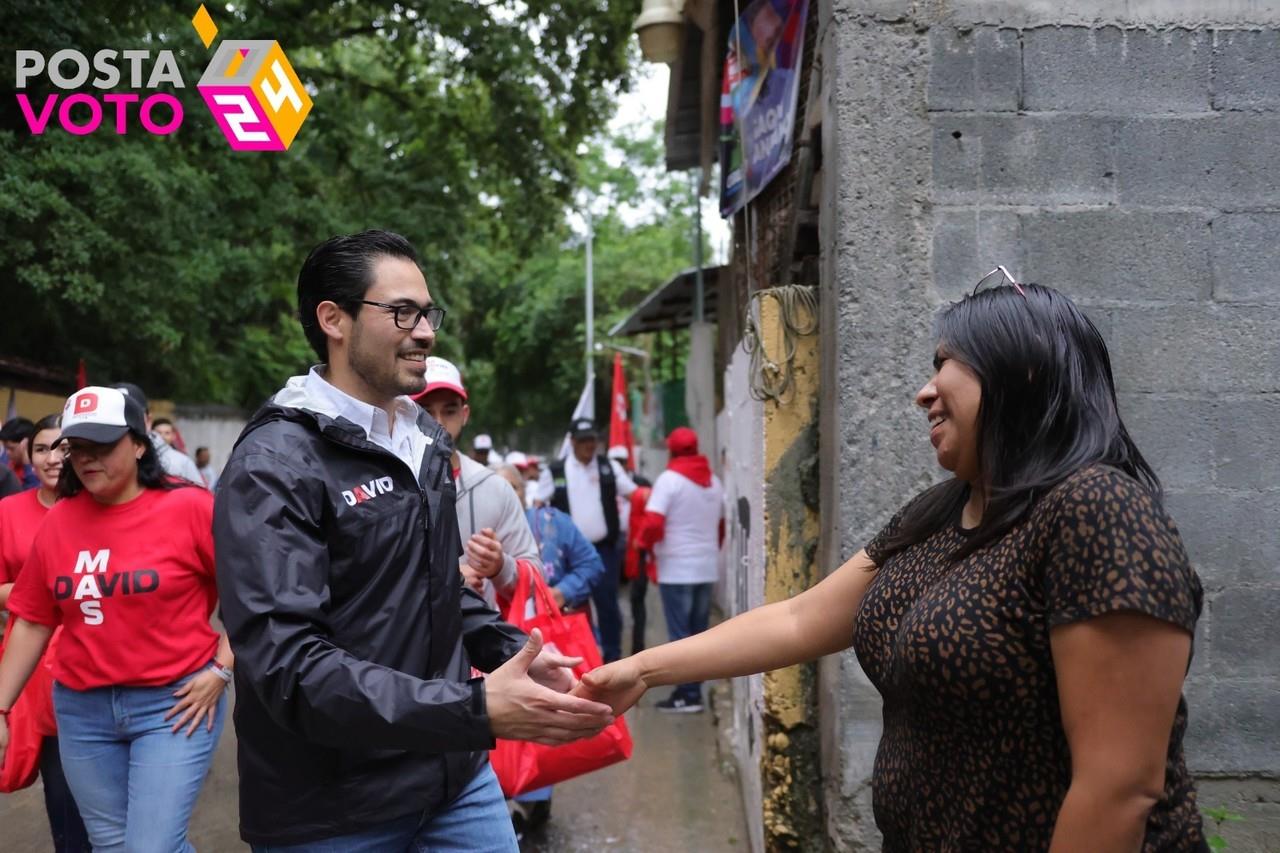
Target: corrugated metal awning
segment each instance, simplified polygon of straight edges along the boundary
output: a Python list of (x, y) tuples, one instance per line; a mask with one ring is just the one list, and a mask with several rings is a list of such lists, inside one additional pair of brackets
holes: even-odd
[[(631, 314), (608, 331), (610, 336), (630, 335), (689, 327), (693, 321), (696, 269), (691, 268), (677, 274), (670, 280), (647, 296)], [(704, 296), (703, 301), (703, 320), (714, 324), (717, 320), (719, 281), (726, 266), (703, 267)]]

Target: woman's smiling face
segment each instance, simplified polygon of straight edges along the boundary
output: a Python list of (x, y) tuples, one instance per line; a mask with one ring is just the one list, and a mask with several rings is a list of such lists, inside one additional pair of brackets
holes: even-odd
[(930, 438), (940, 465), (961, 479), (974, 484), (980, 476), (978, 454), (979, 432), (979, 417), (982, 396), (980, 380), (973, 370), (952, 356), (944, 343), (939, 343), (935, 355), (933, 376), (916, 394), (916, 404), (927, 412), (930, 428)]
[(59, 428), (41, 430), (34, 435), (31, 445), (31, 462), (43, 487), (52, 490), (56, 488), (64, 459), (64, 446), (53, 447), (60, 433)]

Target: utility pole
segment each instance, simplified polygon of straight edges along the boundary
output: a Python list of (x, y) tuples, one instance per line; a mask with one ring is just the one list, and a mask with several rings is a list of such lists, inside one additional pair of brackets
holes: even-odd
[(585, 298), (586, 314), (585, 347), (586, 359), (586, 387), (593, 390), (594, 376), (594, 369), (593, 362), (594, 351), (593, 259), (593, 226), (591, 212), (588, 204), (585, 211), (586, 231), (586, 245), (585, 249), (586, 267), (586, 294)]
[(699, 189), (699, 173), (694, 171), (693, 189), (694, 211), (694, 245), (695, 277), (694, 322), (701, 324), (704, 320), (704, 296), (702, 231), (701, 216), (701, 207)]

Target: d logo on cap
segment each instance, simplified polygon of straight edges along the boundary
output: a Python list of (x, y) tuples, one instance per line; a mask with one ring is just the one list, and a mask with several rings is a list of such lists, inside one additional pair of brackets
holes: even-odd
[(97, 394), (91, 392), (81, 395), (76, 399), (75, 408), (75, 414), (86, 414), (97, 410), (99, 400)]

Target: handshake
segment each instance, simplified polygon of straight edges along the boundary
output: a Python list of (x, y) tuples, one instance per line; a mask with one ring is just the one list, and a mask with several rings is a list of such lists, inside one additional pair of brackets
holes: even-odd
[(550, 746), (557, 746), (596, 735), (613, 722), (615, 717), (633, 706), (647, 688), (633, 657), (588, 672), (580, 682), (571, 669), (581, 663), (581, 658), (566, 657), (551, 647), (544, 647), (541, 632), (534, 628), (524, 648), (484, 680), (487, 711), (493, 735), (498, 738), (529, 741)]

